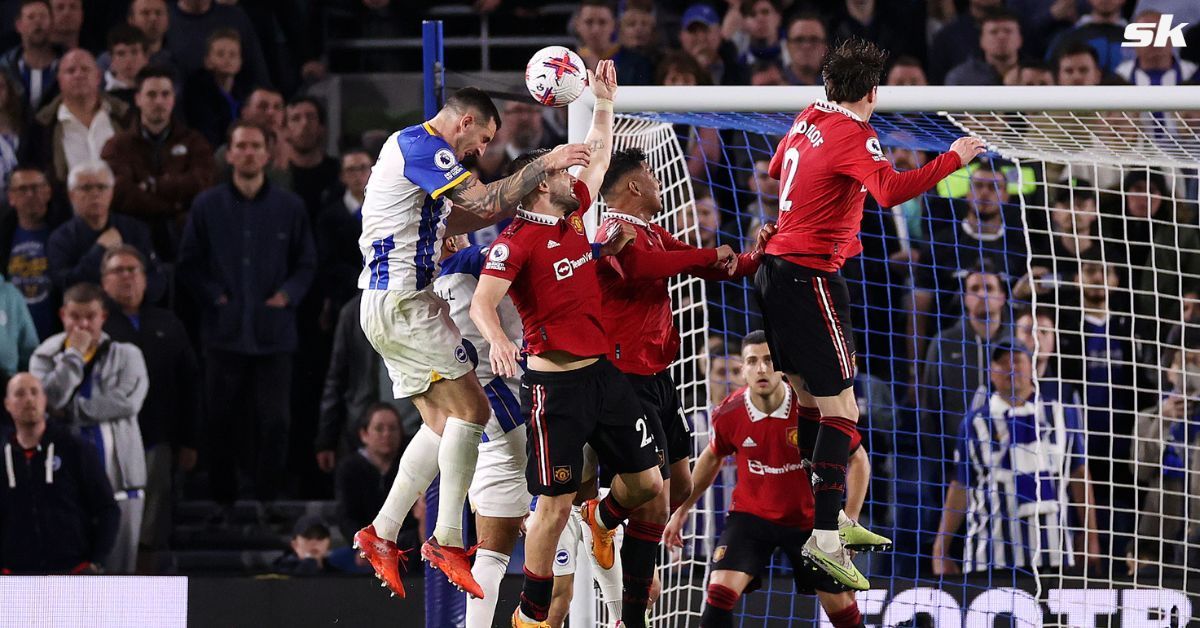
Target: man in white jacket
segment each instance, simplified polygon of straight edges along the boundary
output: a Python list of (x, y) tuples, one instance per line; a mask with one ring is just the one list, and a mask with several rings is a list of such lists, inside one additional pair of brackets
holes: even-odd
[(101, 288), (93, 284), (82, 283), (65, 290), (60, 316), (65, 331), (50, 337), (35, 350), (30, 361), (30, 371), (43, 382), (51, 415), (60, 419), (85, 441), (95, 446), (104, 466), (121, 512), (120, 526), (112, 553), (105, 564), (110, 574), (132, 573), (135, 567), (143, 510), (143, 492), (146, 481), (145, 455), (137, 417), (148, 391), (148, 378), (143, 355), (135, 345), (112, 341), (102, 330), (106, 315)]

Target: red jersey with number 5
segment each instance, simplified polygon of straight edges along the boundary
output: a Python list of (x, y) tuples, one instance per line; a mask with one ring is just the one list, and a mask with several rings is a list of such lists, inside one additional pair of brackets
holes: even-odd
[(901, 173), (895, 171), (884, 154), (874, 128), (851, 111), (831, 102), (818, 101), (801, 112), (779, 144), (769, 166), (769, 176), (780, 181), (780, 214), (777, 233), (768, 242), (766, 253), (809, 267), (830, 272), (839, 270), (844, 262), (862, 251), (859, 235), (865, 197), (868, 190), (882, 206), (889, 207), (906, 201), (927, 190), (962, 165), (955, 153), (944, 153), (918, 170)]

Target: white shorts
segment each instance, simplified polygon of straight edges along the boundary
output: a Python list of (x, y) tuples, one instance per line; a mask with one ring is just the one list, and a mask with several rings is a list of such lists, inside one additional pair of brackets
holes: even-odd
[(383, 359), (392, 382), (394, 396), (398, 399), (408, 398), (425, 392), (433, 382), (443, 379), (457, 379), (474, 369), (457, 327), (449, 316), (449, 305), (430, 290), (410, 291), (362, 290), (360, 323), (367, 339)]
[(553, 576), (558, 577), (572, 575), (576, 572), (576, 560), (580, 551), (589, 551), (581, 546), (582, 533), (581, 529), (583, 525), (578, 508), (573, 508), (568, 518), (567, 523), (560, 537), (553, 561), (552, 570)]
[(522, 425), (498, 438), (480, 444), (476, 471), (468, 491), (469, 500), (473, 511), (482, 516), (502, 518), (524, 517), (529, 514), (532, 497), (528, 491), (525, 475), (527, 460), (526, 446), (527, 436), (526, 426)]

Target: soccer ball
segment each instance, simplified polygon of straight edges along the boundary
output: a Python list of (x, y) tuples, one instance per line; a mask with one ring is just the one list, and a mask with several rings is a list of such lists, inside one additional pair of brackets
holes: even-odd
[(561, 46), (550, 46), (540, 50), (533, 55), (527, 65), (525, 77), (528, 90), (536, 101), (547, 106), (560, 107), (568, 105), (581, 95), (586, 85), (586, 69), (582, 60), (574, 51)]

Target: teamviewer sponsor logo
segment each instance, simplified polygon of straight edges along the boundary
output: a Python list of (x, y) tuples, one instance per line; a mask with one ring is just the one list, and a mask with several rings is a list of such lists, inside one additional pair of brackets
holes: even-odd
[(803, 469), (803, 465), (795, 463), (786, 463), (781, 467), (771, 466), (757, 460), (749, 459), (747, 462), (747, 469), (750, 473), (760, 475), (782, 475)]
[(573, 276), (573, 271), (592, 259), (591, 251), (574, 260), (565, 258), (553, 263), (556, 279), (560, 281)]

